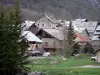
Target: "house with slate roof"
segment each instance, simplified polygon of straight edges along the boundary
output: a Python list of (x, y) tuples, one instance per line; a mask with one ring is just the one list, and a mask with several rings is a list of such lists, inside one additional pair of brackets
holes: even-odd
[(38, 19), (35, 23), (35, 25), (39, 27), (40, 28), (46, 28), (44, 29), (49, 28), (55, 28), (59, 23), (59, 21), (51, 17), (46, 16), (48, 15), (44, 15)]
[(100, 49), (100, 25), (97, 25), (95, 28), (92, 38), (92, 44), (95, 50)]
[(77, 26), (79, 28), (83, 29), (87, 29), (88, 32), (91, 37), (93, 33), (95, 28), (99, 23), (98, 21), (89, 21), (85, 19), (75, 19), (77, 20), (73, 20), (73, 25)]
[(38, 37), (42, 39), (41, 40), (44, 42), (41, 44), (43, 48), (46, 52), (51, 52), (52, 55), (54, 55), (56, 51), (61, 51), (63, 47), (63, 33), (60, 31), (56, 29), (41, 29), (37, 34)]

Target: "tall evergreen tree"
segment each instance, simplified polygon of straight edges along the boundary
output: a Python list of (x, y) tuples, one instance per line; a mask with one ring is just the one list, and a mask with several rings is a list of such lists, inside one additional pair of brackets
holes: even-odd
[(74, 29), (72, 23), (72, 21), (70, 21), (70, 23), (68, 27), (67, 38), (67, 50), (66, 51), (67, 55), (66, 53), (67, 57), (70, 57), (73, 51), (73, 46), (75, 42), (74, 43), (75, 38), (75, 34)]
[(4, 16), (6, 15), (3, 11), (2, 9), (2, 12), (0, 14), (0, 36), (1, 34), (2, 38), (0, 38), (0, 73), (1, 73), (0, 75), (14, 75), (18, 72), (22, 72), (20, 71), (24, 68), (23, 64), (26, 62), (24, 62), (27, 57), (26, 55), (25, 57), (25, 52), (27, 48), (27, 46), (28, 46), (26, 41), (24, 40), (23, 39), (20, 43), (19, 41), (21, 33), (21, 22), (22, 24), (21, 17), (21, 11), (18, 0), (17, 0), (15, 4), (14, 5), (13, 10), (12, 8), (11, 12), (9, 12), (8, 16)]
[(2, 75), (2, 72), (3, 74), (6, 69), (5, 65), (6, 67), (6, 60), (7, 52), (5, 44), (6, 44), (6, 41), (5, 36), (6, 38), (5, 34), (6, 28), (6, 23), (5, 25), (6, 21), (5, 14), (3, 5), (4, 4), (0, 3), (0, 75)]

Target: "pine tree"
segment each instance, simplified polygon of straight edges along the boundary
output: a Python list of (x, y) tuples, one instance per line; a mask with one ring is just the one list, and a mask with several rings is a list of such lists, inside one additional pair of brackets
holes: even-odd
[(25, 52), (28, 46), (26, 41), (24, 40), (23, 39), (20, 43), (19, 41), (21, 32), (21, 22), (22, 24), (21, 17), (21, 11), (18, 1), (16, 1), (16, 3), (14, 5), (13, 9), (9, 12), (8, 16), (4, 16), (6, 15), (2, 9), (2, 12), (0, 14), (0, 34), (2, 37), (0, 39), (0, 75), (14, 75), (18, 72), (21, 72), (24, 67), (25, 60), (27, 57), (26, 55), (25, 57)]
[(84, 53), (88, 53), (93, 54), (94, 53), (94, 49), (92, 45), (88, 42), (87, 42), (84, 48)]
[(7, 50), (5, 49), (7, 49), (5, 45), (6, 43), (6, 38), (5, 40), (6, 35), (5, 37), (6, 31), (5, 33), (6, 29), (6, 23), (5, 25), (6, 21), (5, 16), (4, 8), (2, 3), (0, 3), (0, 75), (3, 75), (1, 74), (5, 72), (4, 71), (8, 68), (6, 68), (6, 62)]
[(73, 50), (73, 54), (78, 54), (80, 49), (80, 46), (78, 42), (76, 42), (73, 46), (74, 52)]
[(66, 53), (67, 57), (70, 57), (74, 49), (73, 50), (73, 46), (75, 42), (74, 43), (75, 38), (75, 34), (74, 29), (72, 25), (72, 21), (70, 21), (70, 23), (68, 27), (67, 38), (67, 50), (66, 51), (67, 55)]

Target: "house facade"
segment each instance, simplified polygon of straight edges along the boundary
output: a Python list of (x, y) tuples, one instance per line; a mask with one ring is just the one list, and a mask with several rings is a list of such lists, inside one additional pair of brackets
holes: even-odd
[(100, 25), (97, 25), (95, 28), (92, 38), (92, 44), (95, 50), (100, 49)]
[(59, 22), (57, 20), (53, 18), (53, 19), (47, 16), (48, 15), (44, 15), (38, 19), (35, 23), (35, 25), (39, 27), (40, 28), (55, 28)]
[(37, 34), (38, 37), (42, 39), (41, 40), (44, 42), (41, 44), (41, 46), (46, 52), (50, 52), (52, 55), (56, 55), (54, 54), (58, 51), (61, 51), (63, 47), (63, 36), (61, 32), (55, 29), (41, 29)]

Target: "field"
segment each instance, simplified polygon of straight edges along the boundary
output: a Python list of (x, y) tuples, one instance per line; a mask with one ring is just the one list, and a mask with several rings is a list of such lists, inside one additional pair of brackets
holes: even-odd
[(40, 71), (44, 74), (42, 75), (100, 75), (100, 69), (98, 68), (72, 68), (74, 67), (88, 65), (98, 65), (99, 67), (100, 64), (95, 62), (96, 61), (92, 61), (91, 62), (90, 57), (82, 58), (72, 58), (74, 57), (64, 60), (63, 61), (61, 57), (42, 57), (38, 58), (29, 58), (28, 60), (32, 61), (30, 63), (30, 64), (25, 65), (28, 67), (33, 71)]

